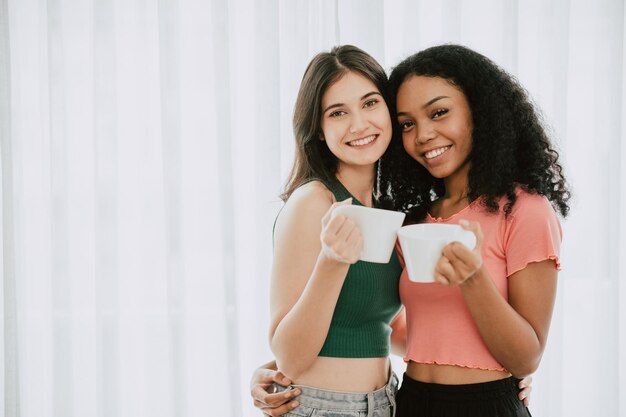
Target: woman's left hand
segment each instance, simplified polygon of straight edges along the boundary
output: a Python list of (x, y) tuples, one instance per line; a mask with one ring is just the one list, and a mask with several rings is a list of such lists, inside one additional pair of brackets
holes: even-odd
[(476, 237), (476, 242), (475, 247), (471, 249), (459, 242), (452, 242), (443, 248), (442, 255), (437, 264), (435, 270), (435, 280), (441, 284), (451, 286), (463, 284), (474, 276), (483, 266), (483, 261), (481, 251), (483, 236), (479, 223), (475, 221), (460, 220), (459, 225), (464, 229), (473, 232)]

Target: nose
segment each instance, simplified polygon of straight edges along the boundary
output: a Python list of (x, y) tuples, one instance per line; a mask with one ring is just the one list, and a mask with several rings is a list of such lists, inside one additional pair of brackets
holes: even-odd
[(360, 112), (355, 112), (352, 117), (351, 120), (350, 129), (350, 133), (354, 134), (357, 133), (364, 131), (367, 127), (368, 125), (368, 121), (366, 117)]
[(417, 125), (416, 133), (416, 137), (415, 139), (417, 144), (424, 144), (428, 142), (436, 137), (436, 133), (431, 123), (421, 123)]

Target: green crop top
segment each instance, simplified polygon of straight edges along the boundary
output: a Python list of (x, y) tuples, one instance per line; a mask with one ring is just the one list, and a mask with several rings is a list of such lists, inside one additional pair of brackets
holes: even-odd
[[(391, 329), (389, 325), (401, 307), (399, 296), (399, 278), (402, 270), (395, 250), (388, 264), (382, 264), (359, 261), (350, 266), (337, 302), (327, 337), (318, 356), (356, 358), (387, 357), (390, 352), (390, 339)], [(338, 202), (352, 197), (352, 204), (363, 205), (336, 179), (333, 183), (322, 182), (334, 195)]]

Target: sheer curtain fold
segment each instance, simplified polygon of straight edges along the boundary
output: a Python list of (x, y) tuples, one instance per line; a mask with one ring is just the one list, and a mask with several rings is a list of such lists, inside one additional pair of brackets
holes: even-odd
[[(575, 190), (571, 217), (564, 223), (563, 268), (548, 348), (534, 382), (531, 410), (534, 415), (626, 415), (623, 398), (626, 332), (624, 269), (626, 192), (624, 119), (626, 115), (624, 4), (620, 0), (480, 1), (335, 0), (258, 2), (247, 0), (198, 2), (194, 0), (151, 1), (0, 0), (0, 169), (2, 192), (0, 322), (0, 404), (6, 416), (215, 416), (233, 417), (258, 415), (247, 394), (251, 370), (272, 357), (267, 343), (269, 274), (272, 254), (272, 225), (281, 203), (278, 197), (293, 157), (294, 145), (291, 123), (298, 87), (307, 63), (317, 53), (350, 42), (371, 53), (388, 70), (411, 53), (445, 41), (465, 44), (480, 51), (517, 76), (541, 109), (556, 142)], [(395, 358), (393, 365), (400, 374), (405, 364)]]
[[(626, 222), (620, 214), (616, 214), (615, 225), (613, 231), (615, 247), (614, 254), (615, 263), (612, 273), (615, 277), (617, 287), (615, 304), (617, 304), (617, 327), (618, 331), (617, 344), (618, 357), (616, 370), (617, 374), (616, 384), (618, 393), (626, 384), (626, 303), (622, 302), (626, 299), (626, 282), (624, 278), (626, 274), (626, 260), (623, 256), (626, 252)], [(617, 189), (613, 201), (617, 210), (626, 210), (626, 170), (624, 162), (626, 158), (626, 82), (624, 75), (626, 71), (626, 28), (622, 26), (618, 33), (621, 32), (621, 65), (622, 72), (621, 79), (621, 99), (618, 106), (620, 110), (618, 118), (620, 129), (617, 141), (619, 145), (619, 152), (616, 152), (614, 167), (618, 178), (615, 182)], [(626, 416), (626, 401), (620, 401), (618, 411), (620, 416)], [(622, 21), (626, 23), (626, 6), (622, 5), (621, 11)], [(619, 13), (618, 7), (614, 13)]]
[(0, 355), (3, 359), (0, 363), (0, 370), (3, 377), (0, 381), (0, 408), (6, 415), (17, 414), (17, 355), (15, 285), (15, 254), (12, 198), (13, 190), (11, 131), (10, 90), (9, 32), (7, 3), (3, 0), (0, 4), (0, 165), (0, 185), (2, 192), (2, 197), (0, 231), (2, 238), (0, 242), (0, 263), (3, 278), (0, 287)]

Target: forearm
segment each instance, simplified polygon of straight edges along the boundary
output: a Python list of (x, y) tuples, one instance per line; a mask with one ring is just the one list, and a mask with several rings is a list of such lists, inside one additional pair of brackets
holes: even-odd
[(393, 337), (392, 335), (391, 342), (391, 353), (397, 356), (404, 358), (406, 355), (406, 337)]
[(493, 356), (510, 372), (517, 377), (523, 377), (532, 373), (537, 369), (543, 352), (543, 346), (538, 335), (530, 323), (513, 308), (499, 292), (486, 270), (482, 268), (475, 276), (463, 284), (461, 288), (465, 301), (482, 337)]
[(281, 320), (271, 338), (271, 348), (276, 357), (278, 366), (285, 374), (295, 379), (310, 367), (318, 355), (326, 339), (336, 304), (348, 270), (350, 265), (330, 260), (319, 256), (311, 276), (301, 296), (292, 308)]
[(392, 322), (391, 324), (392, 332), (390, 337), (391, 351), (393, 354), (399, 356), (403, 358), (406, 354), (407, 346), (406, 317), (404, 308), (403, 308)]

